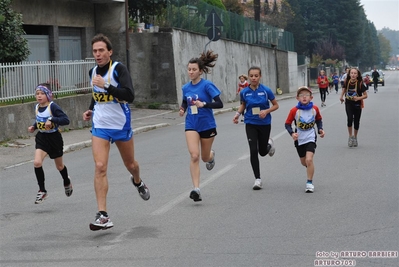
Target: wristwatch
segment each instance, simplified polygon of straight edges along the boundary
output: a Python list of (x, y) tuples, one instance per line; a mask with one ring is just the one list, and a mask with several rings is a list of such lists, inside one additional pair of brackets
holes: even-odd
[(106, 82), (104, 85), (104, 89), (108, 89), (110, 87), (110, 83)]
[(52, 121), (52, 117), (51, 116), (47, 118), (48, 121)]
[(205, 107), (207, 103), (204, 101), (202, 102), (204, 107)]

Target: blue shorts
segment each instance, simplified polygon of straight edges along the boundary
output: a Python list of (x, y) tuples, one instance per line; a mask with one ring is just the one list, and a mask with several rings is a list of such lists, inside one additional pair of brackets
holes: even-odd
[(132, 138), (133, 134), (133, 133), (132, 129), (126, 130), (103, 129), (101, 129), (103, 128), (92, 128), (91, 133), (92, 131), (92, 135), (109, 141), (112, 143), (116, 141), (121, 141), (125, 142), (130, 140)]

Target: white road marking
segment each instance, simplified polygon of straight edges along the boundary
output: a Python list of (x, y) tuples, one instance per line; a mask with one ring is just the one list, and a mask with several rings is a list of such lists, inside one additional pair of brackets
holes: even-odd
[[(173, 208), (180, 203), (188, 198), (188, 196), (187, 192), (184, 192), (167, 203), (158, 209), (151, 213), (151, 215), (161, 215), (167, 212)], [(201, 185), (201, 188), (203, 188), (217, 179), (232, 169), (237, 166), (237, 162), (236, 164), (231, 164), (224, 167), (224, 168), (220, 170), (209, 178), (204, 181)], [(285, 130), (271, 138), (274, 140), (276, 140), (288, 132)], [(249, 158), (249, 154), (245, 154), (237, 159), (240, 161)]]

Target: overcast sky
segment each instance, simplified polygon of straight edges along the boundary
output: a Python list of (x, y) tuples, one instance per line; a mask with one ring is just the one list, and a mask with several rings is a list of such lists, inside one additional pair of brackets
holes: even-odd
[(399, 31), (399, 0), (360, 0), (360, 4), (363, 5), (366, 15), (368, 20), (373, 22), (377, 30), (380, 30), (385, 27), (392, 29), (390, 30), (395, 30)]

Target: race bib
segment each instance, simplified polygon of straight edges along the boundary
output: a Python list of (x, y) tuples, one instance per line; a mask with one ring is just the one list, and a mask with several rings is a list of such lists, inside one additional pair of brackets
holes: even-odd
[(252, 114), (255, 115), (259, 115), (260, 113), (260, 107), (255, 107), (253, 108), (252, 109)]
[(196, 105), (192, 105), (191, 107), (190, 105), (191, 113), (192, 114), (198, 114), (198, 107)]

